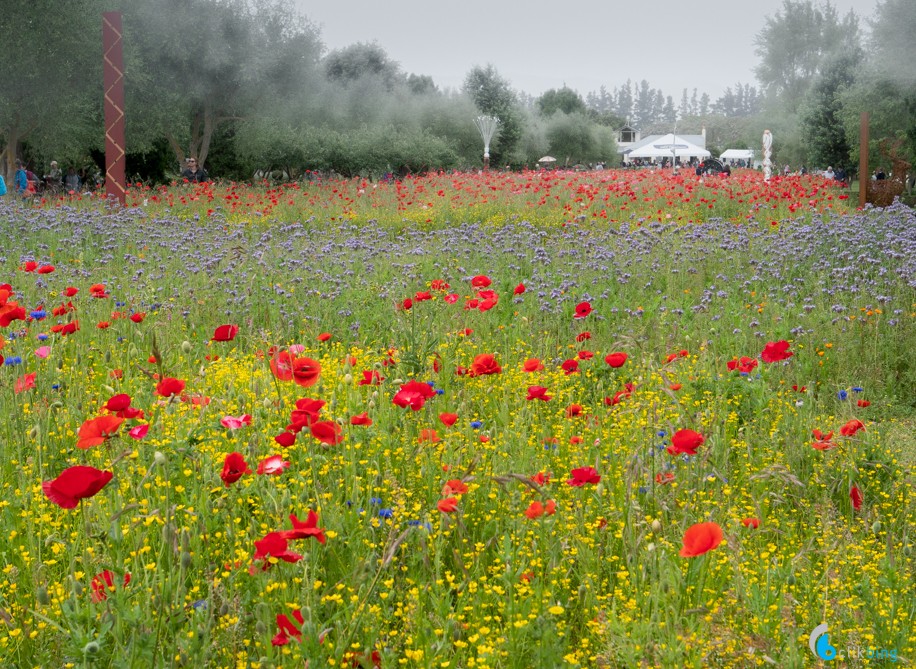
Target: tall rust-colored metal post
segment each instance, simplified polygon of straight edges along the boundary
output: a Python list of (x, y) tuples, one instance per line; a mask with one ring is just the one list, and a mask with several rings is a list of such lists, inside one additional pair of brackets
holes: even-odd
[(105, 127), (105, 180), (106, 196), (110, 199), (117, 199), (122, 207), (126, 204), (125, 155), (124, 73), (122, 43), (122, 17), (120, 12), (107, 12), (103, 14), (104, 105)]
[(859, 150), (860, 154), (859, 169), (859, 207), (864, 207), (867, 201), (867, 193), (870, 176), (868, 172), (869, 132), (869, 112), (862, 112), (860, 119), (860, 145)]

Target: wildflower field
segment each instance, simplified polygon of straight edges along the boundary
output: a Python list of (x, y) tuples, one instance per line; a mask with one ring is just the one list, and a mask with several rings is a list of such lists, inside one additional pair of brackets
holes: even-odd
[[(413, 667), (434, 668), (911, 666), (916, 658), (916, 218), (906, 206), (858, 211), (843, 191), (817, 177), (763, 178), (750, 170), (704, 180), (688, 173), (602, 171), (433, 175), (389, 183), (317, 180), (279, 187), (216, 184), (132, 189), (124, 210), (78, 193), (51, 201), (0, 201), (0, 409), (0, 570), (0, 667)], [(825, 622), (830, 636), (811, 633)]]

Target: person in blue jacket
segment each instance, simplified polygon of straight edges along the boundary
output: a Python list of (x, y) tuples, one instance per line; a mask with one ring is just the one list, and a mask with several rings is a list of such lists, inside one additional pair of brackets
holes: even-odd
[(21, 160), (17, 160), (16, 165), (17, 169), (14, 178), (14, 187), (17, 194), (21, 196), (26, 194), (28, 187), (28, 180), (25, 168)]

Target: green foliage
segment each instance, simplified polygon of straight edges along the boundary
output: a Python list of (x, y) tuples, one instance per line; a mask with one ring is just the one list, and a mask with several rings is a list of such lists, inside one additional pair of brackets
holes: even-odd
[(756, 71), (757, 76), (772, 101), (784, 107), (791, 113), (796, 111), (828, 58), (834, 54), (858, 49), (861, 42), (857, 17), (851, 12), (841, 19), (835, 7), (828, 1), (816, 3), (811, 0), (783, 0), (782, 10), (766, 19), (766, 24), (755, 38), (756, 52), (761, 59)]
[(536, 103), (541, 114), (548, 117), (558, 112), (569, 115), (577, 113), (584, 113), (586, 110), (586, 105), (578, 93), (565, 86), (560, 89), (551, 89), (547, 91), (539, 97)]
[(606, 128), (592, 124), (586, 114), (580, 113), (569, 114), (557, 112), (547, 121), (546, 136), (549, 143), (549, 153), (555, 156), (561, 164), (591, 163), (600, 161), (611, 162), (616, 158), (616, 144), (613, 138), (613, 132)]
[(844, 91), (854, 83), (856, 68), (861, 59), (861, 52), (851, 51), (833, 58), (822, 68), (822, 72), (802, 108), (800, 121), (807, 151), (807, 163), (816, 168), (825, 168), (831, 166), (848, 170), (852, 165), (850, 157), (851, 146), (842, 121), (842, 98)]
[(323, 59), (323, 66), (328, 80), (346, 85), (358, 84), (362, 79), (376, 79), (382, 82), (385, 88), (390, 90), (402, 79), (399, 65), (390, 59), (384, 49), (376, 43), (357, 43), (334, 51)]

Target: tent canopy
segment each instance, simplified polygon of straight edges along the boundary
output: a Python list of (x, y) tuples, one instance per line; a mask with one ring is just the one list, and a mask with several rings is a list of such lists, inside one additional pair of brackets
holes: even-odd
[(728, 149), (719, 156), (720, 160), (753, 160), (754, 156), (754, 151), (747, 149)]
[(674, 154), (678, 157), (696, 157), (703, 158), (711, 156), (710, 152), (676, 135), (670, 133), (651, 143), (627, 153), (628, 158), (671, 158)]

